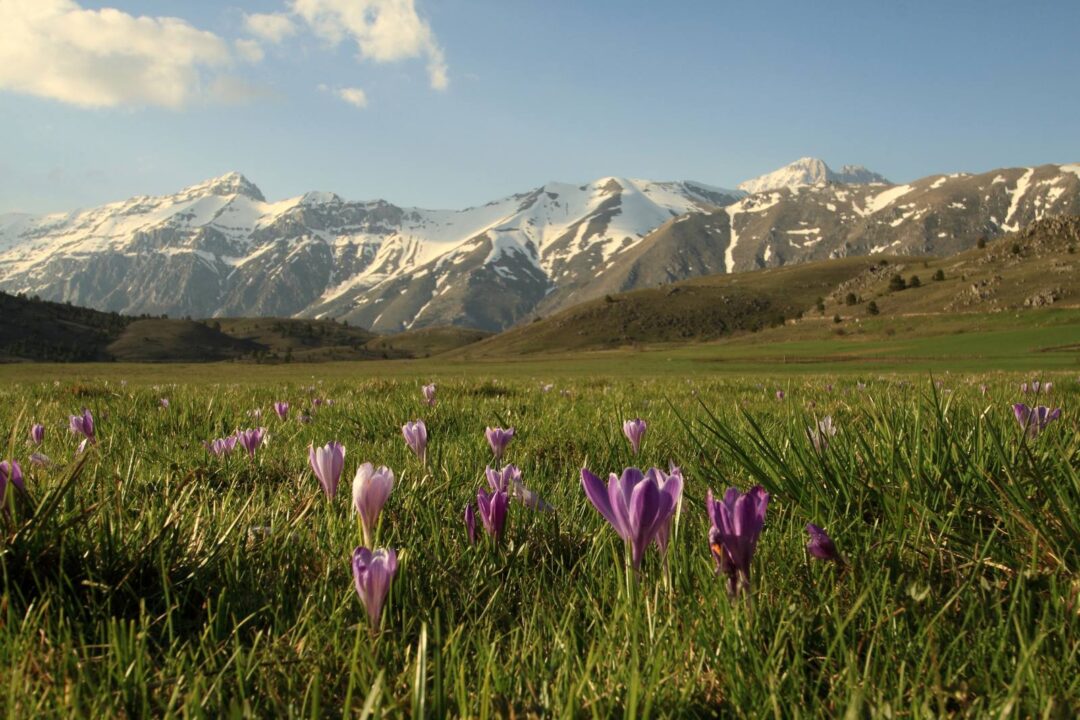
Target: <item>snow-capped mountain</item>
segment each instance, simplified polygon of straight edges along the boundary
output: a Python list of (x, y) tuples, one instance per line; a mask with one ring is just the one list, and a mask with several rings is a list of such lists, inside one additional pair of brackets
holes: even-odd
[(749, 194), (764, 192), (784, 188), (825, 185), (829, 183), (850, 184), (890, 184), (884, 177), (859, 165), (844, 165), (839, 172), (835, 172), (822, 160), (811, 157), (805, 157), (777, 170), (739, 184), (738, 188)]
[(332, 193), (309, 193), (281, 202), (268, 202), (256, 186), (236, 172), (160, 197), (138, 197), (86, 211), (34, 217), (22, 215), (0, 216), (0, 288), (118, 312), (199, 316), (276, 315), (333, 316), (386, 332), (450, 322), (497, 330), (518, 320), (557, 286), (587, 282), (595, 271), (671, 217), (714, 209), (741, 198), (741, 193), (689, 182), (663, 183), (609, 177), (581, 186), (555, 183), (460, 212), (402, 208), (383, 201), (348, 202)]
[[(827, 184), (786, 188), (754, 194), (713, 212), (682, 217), (665, 224), (614, 261), (584, 292), (575, 294), (573, 301), (707, 274), (743, 271), (838, 257), (879, 254), (948, 256), (974, 246), (981, 238), (992, 239), (1048, 217), (1080, 215), (1080, 164), (1001, 169), (977, 175), (963, 173), (930, 176), (902, 185)], [(1063, 272), (1072, 272), (1072, 265), (1061, 268)]]
[(269, 202), (255, 185), (235, 172), (162, 197), (139, 197), (89, 210), (40, 216), (0, 214), (0, 289), (129, 314), (334, 317), (384, 333), (451, 323), (494, 331), (605, 293), (650, 286), (694, 276), (857, 254), (949, 254), (1052, 215), (1080, 215), (1080, 164), (1004, 169), (979, 175), (935, 175), (903, 185), (889, 185), (868, 170), (847, 167), (835, 174), (819, 161), (799, 162), (777, 188), (749, 194), (692, 183), (605, 178), (583, 185), (554, 183), (466, 210), (431, 210), (401, 207), (383, 201), (349, 202), (330, 192), (312, 192), (279, 202)]

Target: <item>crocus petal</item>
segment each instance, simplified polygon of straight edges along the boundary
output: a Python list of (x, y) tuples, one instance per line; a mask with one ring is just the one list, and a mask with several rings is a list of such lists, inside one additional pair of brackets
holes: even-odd
[(617, 522), (613, 512), (607, 488), (601, 479), (583, 467), (581, 473), (582, 485), (587, 497), (599, 513), (619, 532)]

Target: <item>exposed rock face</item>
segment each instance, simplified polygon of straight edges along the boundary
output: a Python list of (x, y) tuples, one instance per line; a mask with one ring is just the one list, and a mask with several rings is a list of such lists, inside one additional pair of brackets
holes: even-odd
[(236, 172), (163, 197), (140, 197), (86, 211), (40, 216), (0, 215), (0, 289), (112, 311), (198, 317), (262, 315), (339, 318), (383, 333), (450, 323), (494, 331), (590, 298), (712, 273), (738, 271), (848, 255), (953, 253), (1044, 218), (1080, 213), (1080, 165), (1006, 169), (978, 175), (933, 176), (895, 187), (865, 169), (846, 167), (837, 174), (819, 161), (800, 162), (791, 167), (803, 174), (781, 187), (748, 195), (692, 183), (604, 178), (582, 186), (554, 183), (460, 212), (398, 207), (384, 201), (349, 202), (331, 193), (310, 193), (282, 202), (267, 202), (258, 187)]

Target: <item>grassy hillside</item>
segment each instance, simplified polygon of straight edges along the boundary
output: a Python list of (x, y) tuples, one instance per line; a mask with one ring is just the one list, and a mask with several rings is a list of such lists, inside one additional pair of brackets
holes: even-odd
[(1041, 221), (1020, 232), (948, 258), (871, 256), (837, 259), (744, 273), (705, 276), (657, 288), (616, 294), (577, 305), (552, 316), (510, 330), (457, 352), (462, 358), (507, 357), (522, 354), (605, 349), (733, 338), (735, 342), (757, 342), (749, 333), (777, 327), (767, 335), (769, 342), (834, 338), (838, 336), (896, 333), (896, 320), (904, 319), (908, 328), (924, 335), (941, 322), (959, 315), (968, 326), (987, 314), (1051, 307), (1074, 307), (1080, 297), (1080, 277), (1075, 268), (1080, 238), (1080, 218), (1058, 218)]
[(106, 347), (117, 338), (132, 319), (112, 313), (106, 313), (61, 303), (49, 302), (0, 292), (0, 362), (32, 360), (39, 361), (104, 361), (112, 359)]
[(490, 332), (452, 326), (444, 326), (407, 331), (393, 335), (375, 337), (364, 346), (373, 352), (384, 353), (390, 357), (404, 357), (421, 358), (437, 355), (469, 345), (492, 336)]

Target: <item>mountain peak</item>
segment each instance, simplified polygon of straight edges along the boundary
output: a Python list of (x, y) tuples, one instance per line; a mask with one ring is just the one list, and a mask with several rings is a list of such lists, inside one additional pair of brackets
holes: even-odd
[(232, 171), (225, 174), (185, 188), (178, 194), (187, 196), (194, 195), (217, 195), (221, 196), (238, 195), (243, 195), (253, 200), (265, 203), (265, 198), (258, 187), (239, 172)]
[(739, 184), (738, 188), (750, 194), (783, 188), (824, 185), (829, 183), (858, 184), (890, 183), (881, 175), (873, 172), (860, 165), (844, 165), (839, 172), (834, 172), (822, 159), (811, 157), (804, 157), (777, 170)]

